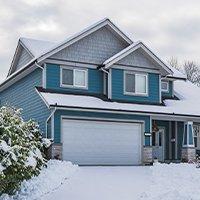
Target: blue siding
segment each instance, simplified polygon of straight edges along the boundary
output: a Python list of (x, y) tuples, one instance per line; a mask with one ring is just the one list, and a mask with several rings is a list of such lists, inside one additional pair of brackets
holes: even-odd
[(169, 81), (169, 92), (162, 92), (162, 97), (167, 98), (172, 98), (173, 96), (173, 81)]
[(67, 88), (61, 87), (60, 86), (60, 65), (51, 64), (47, 64), (46, 79), (46, 88), (49, 89), (53, 89), (61, 91), (77, 91), (83, 93), (93, 93), (102, 94), (103, 92), (103, 72), (100, 71), (96, 69), (88, 69), (88, 90), (84, 89)]
[[(123, 114), (102, 113), (89, 112), (73, 111), (71, 111), (57, 110), (55, 113), (54, 118), (54, 142), (56, 143), (60, 143), (61, 139), (60, 140), (61, 126), (61, 116), (65, 115), (66, 116), (72, 116), (91, 117), (96, 117), (104, 119), (108, 118), (119, 119), (124, 119), (141, 120), (145, 121), (145, 132), (150, 132), (150, 117), (148, 116), (133, 115)], [(145, 145), (149, 145), (150, 143), (150, 138), (146, 138), (148, 139), (145, 139)]]
[(6, 105), (13, 106), (17, 108), (22, 108), (22, 116), (24, 120), (28, 120), (31, 118), (35, 120), (39, 123), (40, 127), (40, 129), (44, 132), (46, 131), (45, 122), (50, 113), (46, 106), (39, 95), (37, 93), (35, 89), (35, 86), (41, 86), (42, 78), (42, 71), (41, 69), (37, 69), (31, 73), (0, 93), (1, 106), (2, 105)]
[(125, 95), (124, 92), (124, 70), (120, 69), (112, 69), (112, 99), (117, 100), (123, 100), (133, 102), (144, 102), (155, 103), (159, 103), (160, 99), (159, 98), (159, 76), (158, 74), (150, 73), (148, 75), (149, 84), (148, 82), (149, 92), (148, 90), (149, 95), (146, 97), (141, 96)]

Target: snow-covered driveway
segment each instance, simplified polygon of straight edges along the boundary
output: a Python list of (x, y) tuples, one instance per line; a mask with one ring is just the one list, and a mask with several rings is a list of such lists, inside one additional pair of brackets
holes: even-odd
[(148, 184), (149, 182), (144, 180), (148, 180), (151, 177), (149, 167), (80, 167), (76, 174), (68, 181), (63, 185), (58, 190), (53, 193), (46, 196), (45, 200), (56, 200), (54, 199), (65, 200), (67, 199), (72, 200), (128, 200), (139, 199), (143, 191), (147, 190)]
[(72, 200), (200, 200), (200, 169), (197, 169), (194, 164), (181, 164), (159, 164), (149, 167), (140, 166), (136, 167), (80, 167), (76, 173), (57, 190), (45, 196), (44, 200), (56, 200), (54, 199), (65, 200), (67, 199)]
[(47, 168), (43, 168), (40, 175), (22, 183), (21, 190), (13, 197), (6, 195), (1, 196), (0, 200), (60, 200), (200, 200), (200, 168), (196, 168), (196, 164), (161, 164), (157, 163), (153, 166), (123, 167), (79, 167), (69, 162), (54, 160), (50, 160), (47, 164)]

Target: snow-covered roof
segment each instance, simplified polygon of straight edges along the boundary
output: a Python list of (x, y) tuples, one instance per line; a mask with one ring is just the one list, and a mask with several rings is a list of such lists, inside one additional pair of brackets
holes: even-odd
[(185, 74), (175, 68), (168, 65), (169, 68), (173, 71), (173, 75), (168, 75), (169, 79), (170, 77), (174, 78), (172, 77), (177, 78), (186, 79), (187, 78)]
[[(126, 44), (131, 44), (134, 42), (124, 33), (112, 22), (108, 18), (104, 18), (96, 23), (71, 36), (64, 40), (65, 41), (55, 43), (53, 42), (38, 40), (27, 38), (20, 38), (18, 45), (21, 44), (26, 48), (33, 58), (32, 59), (30, 63), (37, 61), (38, 63), (49, 57), (54, 54), (81, 39), (90, 34), (103, 27), (107, 26), (117, 35), (122, 39), (128, 43)], [(14, 62), (12, 61), (8, 76), (11, 75), (12, 67), (13, 69), (13, 64)], [(27, 62), (22, 68), (28, 66)], [(16, 55), (17, 49), (16, 50), (13, 60), (14, 60)]]
[(166, 114), (177, 115), (200, 116), (200, 109), (199, 102), (196, 100), (200, 99), (200, 88), (199, 88), (188, 81), (179, 80), (174, 83), (175, 84), (174, 88), (176, 94), (180, 100), (164, 100), (165, 106), (157, 105), (148, 105), (129, 103), (124, 103), (104, 101), (101, 99), (96, 97), (79, 95), (63, 94), (43, 92), (40, 92), (40, 94), (45, 102), (46, 102), (48, 106), (53, 105), (61, 106), (66, 107), (74, 107), (94, 109), (100, 109), (122, 111), (144, 112), (145, 113)]
[(51, 49), (52, 48), (56, 45), (56, 43), (48, 41), (32, 39), (30, 38), (21, 37), (20, 40), (22, 43), (27, 49), (34, 57), (35, 58)]

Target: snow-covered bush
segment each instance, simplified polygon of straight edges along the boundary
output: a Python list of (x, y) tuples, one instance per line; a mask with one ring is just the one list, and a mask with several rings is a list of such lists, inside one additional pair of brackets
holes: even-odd
[(22, 181), (30, 179), (33, 176), (39, 175), (41, 168), (45, 165), (46, 161), (44, 154), (44, 149), (50, 144), (48, 139), (42, 139), (38, 124), (32, 120), (26, 122), (22, 120), (21, 114), (21, 110), (9, 107), (1, 107), (0, 110), (0, 187), (0, 194), (4, 193), (13, 194), (19, 189)]

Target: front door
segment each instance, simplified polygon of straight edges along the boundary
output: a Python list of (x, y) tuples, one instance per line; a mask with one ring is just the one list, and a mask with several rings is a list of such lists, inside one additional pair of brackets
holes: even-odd
[(159, 129), (159, 131), (153, 133), (152, 139), (153, 153), (153, 157), (154, 159), (158, 159), (158, 161), (163, 162), (164, 160), (164, 129)]

